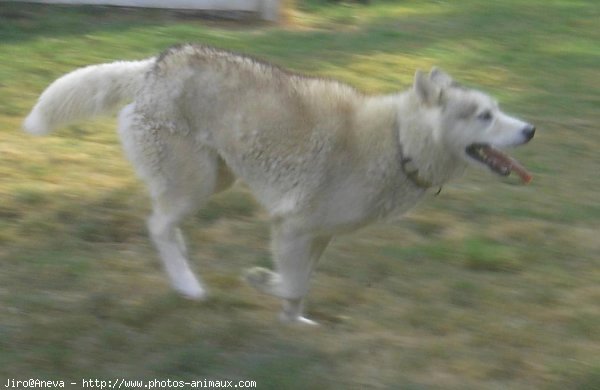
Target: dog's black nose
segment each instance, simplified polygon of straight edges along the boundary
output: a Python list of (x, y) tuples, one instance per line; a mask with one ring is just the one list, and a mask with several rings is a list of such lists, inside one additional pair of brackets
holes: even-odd
[(536, 129), (535, 126), (531, 125), (527, 125), (522, 131), (522, 132), (526, 139), (526, 142), (530, 140), (534, 137)]

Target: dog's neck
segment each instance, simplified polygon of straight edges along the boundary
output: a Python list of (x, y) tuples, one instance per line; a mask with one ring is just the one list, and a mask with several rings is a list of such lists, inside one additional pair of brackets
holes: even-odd
[(396, 153), (397, 157), (396, 159), (401, 171), (412, 183), (416, 187), (423, 190), (427, 190), (433, 187), (433, 183), (430, 181), (420, 176), (419, 169), (414, 166), (414, 162), (412, 158), (406, 156), (403, 150), (404, 148), (402, 144), (399, 139), (398, 131), (395, 128), (393, 131), (394, 135), (395, 143), (397, 151)]
[(394, 139), (396, 140), (397, 156), (400, 171), (415, 187), (425, 190), (432, 188), (438, 189), (450, 180), (460, 176), (464, 173), (467, 165), (460, 157), (454, 155), (438, 138), (432, 124), (418, 120), (416, 116), (410, 114), (405, 117), (399, 114), (394, 131)]

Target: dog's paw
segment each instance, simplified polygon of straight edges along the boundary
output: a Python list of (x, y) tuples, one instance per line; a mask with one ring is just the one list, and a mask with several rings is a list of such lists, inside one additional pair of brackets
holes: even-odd
[(277, 284), (279, 278), (278, 274), (265, 268), (261, 267), (252, 267), (254, 268), (247, 269), (244, 273), (244, 280), (250, 285), (260, 291), (265, 293), (272, 294), (274, 293), (274, 288)]
[(320, 326), (318, 322), (314, 321), (303, 316), (289, 316), (286, 312), (281, 312), (279, 316), (280, 322), (287, 325), (309, 327), (316, 327)]
[(207, 292), (195, 278), (194, 278), (183, 281), (181, 281), (172, 287), (182, 296), (187, 299), (193, 300), (200, 301), (206, 300), (208, 296)]

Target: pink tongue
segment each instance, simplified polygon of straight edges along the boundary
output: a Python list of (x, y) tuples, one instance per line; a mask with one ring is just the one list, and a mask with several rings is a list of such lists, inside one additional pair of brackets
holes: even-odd
[(533, 178), (529, 172), (518, 161), (491, 147), (485, 145), (484, 149), (484, 153), (492, 160), (492, 164), (496, 167), (506, 168), (509, 172), (513, 171), (517, 173), (521, 179), (524, 184), (529, 184)]

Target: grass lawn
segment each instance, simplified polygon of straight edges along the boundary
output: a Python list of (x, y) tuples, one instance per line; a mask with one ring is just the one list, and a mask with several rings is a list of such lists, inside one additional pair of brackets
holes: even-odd
[[(250, 379), (263, 389), (600, 389), (600, 92), (599, 8), (596, 0), (406, 1), (339, 2), (299, 0), (284, 26), (213, 21), (168, 12), (0, 3), (0, 384), (8, 378), (81, 379)], [(319, 329), (286, 328), (275, 321), (279, 303), (254, 291), (238, 280), (244, 267), (270, 264), (268, 219), (241, 184), (219, 196), (185, 225), (195, 270), (200, 270), (212, 294), (209, 301), (199, 304), (181, 299), (170, 290), (145, 231), (145, 219), (149, 209), (147, 194), (123, 156), (114, 129), (114, 117), (63, 128), (48, 137), (34, 138), (20, 132), (20, 123), (43, 89), (55, 78), (80, 66), (116, 60), (145, 58), (179, 41), (201, 42), (251, 54), (299, 72), (340, 79), (373, 94), (409, 88), (415, 70), (438, 65), (461, 81), (497, 96), (505, 110), (536, 124), (539, 132), (533, 142), (513, 154), (535, 174), (531, 186), (518, 186), (482, 171), (473, 170), (400, 221), (379, 224), (334, 241), (320, 263), (309, 301), (309, 314), (323, 324)]]

